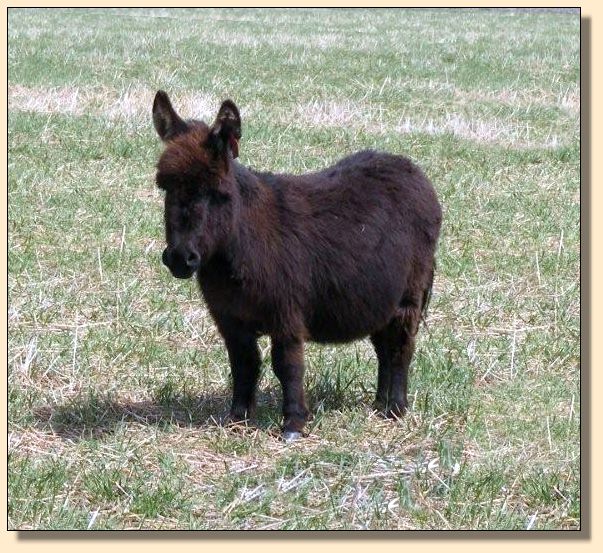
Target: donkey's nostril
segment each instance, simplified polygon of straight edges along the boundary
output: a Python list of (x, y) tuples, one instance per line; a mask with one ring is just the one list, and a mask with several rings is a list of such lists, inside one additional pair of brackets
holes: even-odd
[(169, 256), (167, 248), (163, 250), (162, 259), (163, 264), (169, 267)]
[(198, 253), (194, 252), (189, 252), (186, 259), (186, 263), (188, 267), (193, 268), (197, 268), (199, 265), (200, 261), (200, 257)]

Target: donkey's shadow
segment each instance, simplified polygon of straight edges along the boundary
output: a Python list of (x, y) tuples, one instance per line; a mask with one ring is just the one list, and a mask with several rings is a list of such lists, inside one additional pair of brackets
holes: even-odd
[(125, 423), (137, 423), (144, 426), (195, 428), (225, 427), (238, 428), (246, 426), (275, 432), (280, 425), (277, 391), (268, 390), (258, 394), (258, 406), (256, 416), (248, 422), (233, 424), (226, 418), (230, 405), (230, 396), (210, 393), (196, 396), (179, 395), (171, 397), (169, 401), (116, 399), (109, 397), (100, 397), (92, 395), (76, 397), (62, 404), (46, 405), (33, 410), (37, 425), (50, 430), (65, 440), (76, 440), (98, 438), (113, 433)]
[[(91, 393), (74, 397), (64, 403), (44, 405), (33, 410), (38, 429), (48, 430), (68, 441), (98, 438), (114, 433), (125, 424), (129, 423), (164, 428), (176, 427), (206, 429), (224, 427), (237, 431), (245, 429), (258, 429), (280, 436), (282, 392), (278, 386), (268, 386), (257, 390), (257, 407), (255, 415), (251, 420), (232, 424), (227, 417), (231, 402), (231, 393), (227, 391), (192, 395), (184, 393), (173, 393), (144, 400), (131, 400), (106, 394)], [(366, 391), (360, 392), (360, 397), (319, 380), (308, 387), (307, 399), (312, 413), (307, 430), (321, 425), (322, 416), (332, 411), (346, 411), (362, 405), (371, 410), (372, 406)]]

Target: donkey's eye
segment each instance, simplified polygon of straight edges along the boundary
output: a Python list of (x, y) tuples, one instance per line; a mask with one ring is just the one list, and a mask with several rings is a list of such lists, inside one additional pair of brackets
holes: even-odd
[(227, 194), (218, 190), (212, 190), (208, 192), (208, 198), (209, 202), (213, 205), (221, 205), (227, 202), (231, 197)]

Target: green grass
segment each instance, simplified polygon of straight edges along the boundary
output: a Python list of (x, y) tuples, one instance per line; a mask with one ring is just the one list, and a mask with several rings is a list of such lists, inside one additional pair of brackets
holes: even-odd
[[(161, 529), (576, 529), (580, 527), (579, 462), (579, 21), (577, 15), (481, 10), (200, 10), (10, 10), (9, 20), (9, 527), (15, 529)], [(221, 427), (216, 421), (229, 408), (228, 358), (193, 281), (175, 281), (162, 266), (162, 198), (152, 179), (161, 147), (150, 122), (151, 101), (157, 88), (167, 89), (184, 116), (212, 117), (223, 98), (232, 97), (242, 109), (244, 130), (240, 159), (259, 169), (300, 172), (325, 166), (345, 154), (367, 147), (405, 153), (418, 162), (433, 180), (445, 211), (434, 294), (426, 328), (421, 330), (410, 383), (411, 413), (397, 423), (380, 419), (370, 408), (376, 385), (376, 360), (368, 340), (339, 347), (308, 345), (306, 386), (315, 416), (307, 440), (287, 446), (279, 440), (280, 390), (270, 367), (268, 339), (261, 339), (264, 361), (256, 427)]]

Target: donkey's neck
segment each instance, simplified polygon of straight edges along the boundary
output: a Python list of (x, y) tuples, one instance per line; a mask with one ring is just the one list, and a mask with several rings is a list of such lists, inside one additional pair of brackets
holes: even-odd
[(228, 258), (235, 276), (245, 281), (263, 280), (267, 277), (267, 271), (273, 270), (276, 262), (275, 254), (279, 248), (279, 242), (281, 238), (277, 179), (269, 174), (255, 172), (237, 163), (233, 166), (237, 199), (233, 221), (232, 238), (228, 248)]

